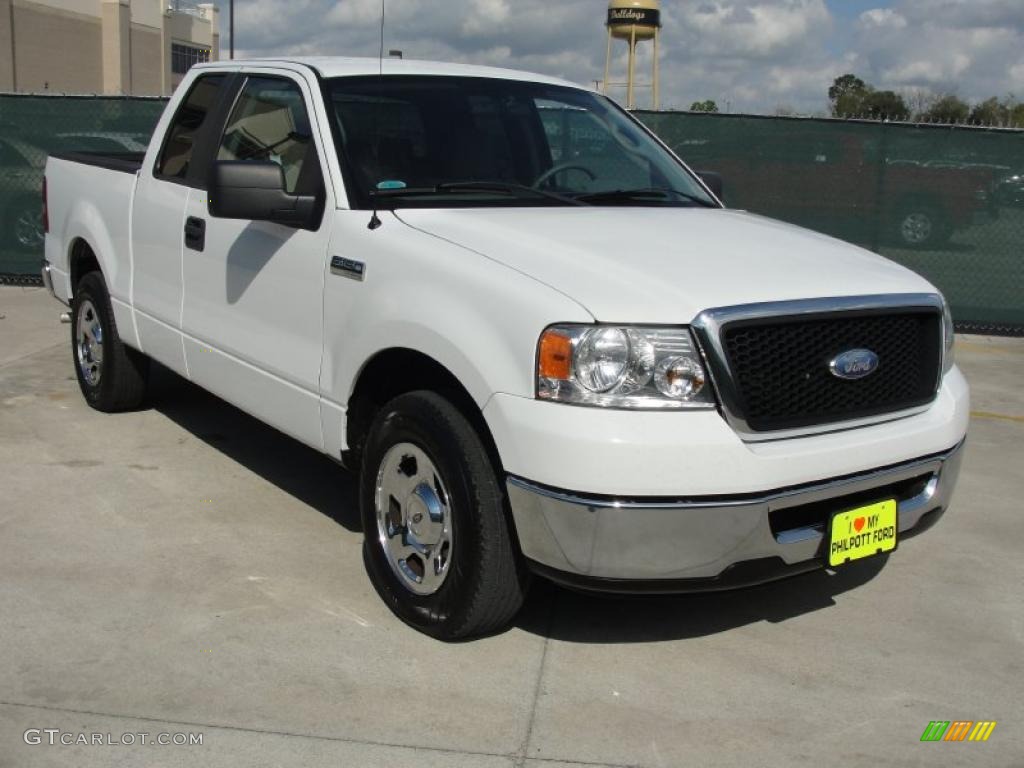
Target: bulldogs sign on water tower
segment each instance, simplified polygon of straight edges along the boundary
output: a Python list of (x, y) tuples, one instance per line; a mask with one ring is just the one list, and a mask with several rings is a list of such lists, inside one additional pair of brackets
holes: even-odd
[(627, 93), (626, 106), (630, 109), (636, 108), (635, 91), (641, 84), (636, 83), (636, 59), (638, 43), (649, 40), (653, 41), (653, 59), (651, 87), (653, 98), (653, 108), (659, 108), (659, 72), (658, 49), (661, 24), (659, 0), (610, 0), (608, 7), (606, 25), (608, 32), (608, 41), (604, 85), (604, 92), (607, 94), (611, 85), (622, 85), (610, 82), (610, 73), (614, 39), (625, 39), (629, 46), (628, 71), (626, 85)]

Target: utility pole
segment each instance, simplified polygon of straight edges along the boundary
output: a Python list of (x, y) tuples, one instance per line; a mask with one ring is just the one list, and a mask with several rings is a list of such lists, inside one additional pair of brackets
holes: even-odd
[(229, 31), (230, 39), (229, 58), (233, 60), (234, 58), (235, 44), (234, 18), (234, 0), (229, 0)]

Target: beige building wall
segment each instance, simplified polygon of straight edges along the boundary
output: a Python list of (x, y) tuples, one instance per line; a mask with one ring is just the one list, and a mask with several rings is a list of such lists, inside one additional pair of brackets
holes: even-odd
[[(210, 51), (210, 60), (214, 60), (213, 51), (214, 40), (213, 25), (210, 18), (199, 17), (188, 14), (173, 14), (166, 17), (165, 30), (171, 44), (178, 44), (204, 48)], [(172, 90), (178, 86), (184, 77), (184, 73), (171, 72), (171, 86)], [(167, 55), (170, 56), (170, 48)], [(206, 9), (200, 8), (201, 12)]]
[(210, 23), (211, 37), (211, 61), (220, 60), (219, 9), (212, 3), (199, 4), (202, 17)]
[(12, 7), (11, 0), (0, 0), (0, 91), (10, 91), (14, 89), (14, 73)]
[(12, 34), (14, 41), (15, 91), (27, 92), (101, 93), (103, 89), (102, 22), (99, 14), (90, 15), (66, 8), (19, 0), (13, 0), (13, 15)]
[(133, 23), (131, 27), (132, 74), (131, 91), (135, 95), (164, 94), (164, 57), (162, 41), (162, 30)]
[(218, 11), (211, 3), (203, 4), (193, 13), (166, 11), (167, 0), (0, 0), (0, 91), (121, 94), (128, 95), (169, 95), (184, 75), (171, 72), (171, 42), (208, 49), (211, 61), (219, 57)]
[(127, 0), (102, 0), (102, 33), (103, 93), (114, 95), (131, 93), (131, 78), (130, 11)]
[(166, 7), (172, 4), (173, 0), (130, 0), (131, 15), (132, 23), (156, 29), (161, 29)]

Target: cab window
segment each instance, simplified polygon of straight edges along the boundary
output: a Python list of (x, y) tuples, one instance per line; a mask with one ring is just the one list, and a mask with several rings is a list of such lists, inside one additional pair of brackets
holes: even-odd
[(283, 170), (287, 193), (295, 194), (305, 178), (309, 177), (317, 162), (310, 123), (302, 95), (296, 83), (284, 78), (257, 76), (247, 79), (228, 120), (217, 154), (218, 161), (253, 161), (278, 163)]
[(226, 77), (221, 74), (213, 74), (200, 77), (194, 84), (176, 113), (168, 130), (166, 140), (157, 162), (156, 175), (166, 179), (185, 179), (188, 173), (197, 139), (219, 98)]

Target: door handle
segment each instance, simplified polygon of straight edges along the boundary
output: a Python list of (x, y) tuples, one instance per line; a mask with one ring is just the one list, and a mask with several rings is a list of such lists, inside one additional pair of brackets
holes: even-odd
[(184, 228), (184, 238), (185, 246), (189, 249), (202, 252), (205, 246), (205, 233), (206, 223), (204, 219), (189, 216), (186, 220)]

